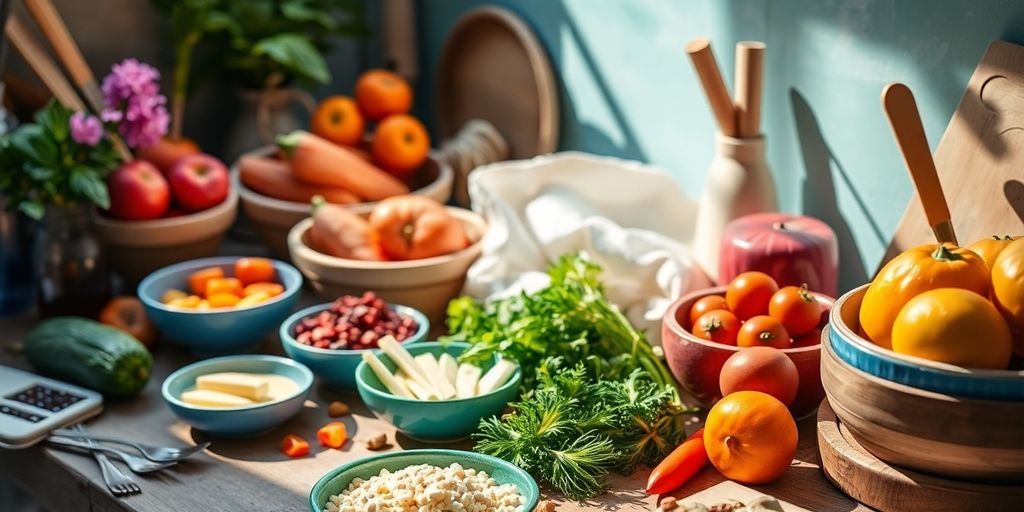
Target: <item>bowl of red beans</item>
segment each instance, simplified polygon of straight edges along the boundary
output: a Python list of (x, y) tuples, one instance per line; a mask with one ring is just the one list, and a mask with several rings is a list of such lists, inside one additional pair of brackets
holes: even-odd
[(355, 378), (355, 369), (362, 360), (363, 351), (378, 349), (378, 341), (385, 336), (392, 336), (402, 344), (425, 341), (430, 327), (428, 319), (419, 311), (408, 306), (389, 304), (372, 292), (367, 292), (361, 295), (344, 295), (329, 303), (312, 306), (297, 312), (282, 323), (279, 333), (284, 352), (293, 359), (307, 366), (328, 387), (351, 390), (356, 389)]

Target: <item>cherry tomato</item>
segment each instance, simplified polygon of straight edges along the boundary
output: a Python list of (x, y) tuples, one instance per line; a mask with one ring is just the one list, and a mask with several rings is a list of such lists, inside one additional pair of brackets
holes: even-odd
[(727, 310), (728, 308), (724, 297), (719, 295), (708, 295), (696, 301), (690, 309), (689, 316), (690, 326), (696, 325), (697, 319), (705, 313), (716, 310)]
[(769, 316), (759, 315), (751, 318), (744, 323), (737, 336), (737, 345), (741, 347), (769, 346), (780, 349), (787, 348), (791, 345), (790, 336), (781, 322)]
[(725, 297), (728, 307), (740, 320), (746, 320), (759, 315), (767, 315), (769, 308), (769, 303), (773, 294), (779, 289), (775, 280), (770, 276), (761, 272), (752, 271), (740, 274), (728, 285)]
[(736, 345), (737, 334), (740, 329), (740, 322), (732, 312), (725, 310), (716, 310), (705, 313), (698, 318), (693, 327), (693, 334), (700, 338), (728, 345)]
[(791, 336), (798, 337), (808, 333), (815, 329), (821, 318), (821, 308), (818, 302), (805, 286), (800, 287), (792, 286), (783, 287), (772, 295), (769, 305), (769, 315), (781, 322)]

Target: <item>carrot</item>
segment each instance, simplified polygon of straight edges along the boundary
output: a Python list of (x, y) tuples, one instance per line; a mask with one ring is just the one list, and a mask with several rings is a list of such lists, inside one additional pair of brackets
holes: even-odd
[(330, 422), (317, 431), (317, 436), (318, 440), (322, 446), (338, 449), (342, 447), (347, 438), (347, 430), (345, 424), (340, 422)]
[(212, 279), (224, 277), (224, 271), (219, 267), (210, 267), (194, 272), (188, 276), (188, 283), (191, 291), (195, 295), (205, 296), (207, 283)]
[(348, 149), (337, 145), (310, 133), (299, 130), (286, 135), (278, 136), (277, 141), (286, 159), (290, 162), (293, 175), (299, 180), (309, 184), (342, 187), (368, 200), (375, 201), (410, 192), (402, 181), (369, 163)]
[(281, 451), (289, 457), (302, 457), (309, 454), (310, 448), (308, 442), (297, 435), (289, 434), (283, 438), (281, 446)]
[(673, 491), (687, 482), (710, 461), (705, 448), (703, 437), (704, 429), (702, 428), (695, 432), (669, 454), (650, 474), (646, 490), (647, 494), (661, 494)]
[(373, 261), (382, 260), (380, 253), (368, 222), (363, 218), (343, 207), (324, 203), (323, 198), (315, 197), (312, 202), (313, 206), (312, 212), (313, 224), (308, 232), (314, 248), (322, 253), (341, 258)]
[(260, 194), (280, 200), (296, 202), (307, 202), (317, 195), (323, 195), (328, 202), (339, 204), (348, 204), (360, 202), (361, 198), (344, 188), (324, 186), (312, 186), (297, 180), (293, 175), (287, 162), (272, 158), (246, 155), (239, 160), (240, 179), (245, 186)]

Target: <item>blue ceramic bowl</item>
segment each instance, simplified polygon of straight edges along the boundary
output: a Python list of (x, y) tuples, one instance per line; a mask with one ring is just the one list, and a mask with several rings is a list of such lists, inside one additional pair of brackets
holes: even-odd
[(400, 451), (367, 457), (342, 465), (323, 476), (310, 491), (310, 512), (321, 512), (331, 496), (342, 493), (355, 478), (368, 479), (379, 474), (383, 468), (393, 472), (412, 465), (429, 464), (440, 467), (446, 467), (456, 462), (468, 470), (470, 468), (485, 472), (499, 484), (514, 484), (525, 499), (523, 510), (532, 511), (538, 505), (540, 493), (537, 483), (530, 475), (518, 467), (498, 458), (472, 452), (441, 449), (422, 449), (418, 450)]
[(971, 369), (900, 354), (879, 346), (857, 334), (859, 326), (859, 311), (867, 285), (849, 292), (837, 300), (830, 313), (829, 334), (833, 350), (842, 361), (866, 373), (894, 382), (917, 388), (959, 397), (986, 400), (1019, 401), (1024, 399), (1024, 372), (1018, 371)]
[[(328, 349), (318, 348), (299, 343), (292, 334), (296, 325), (305, 317), (317, 315), (328, 308), (331, 302), (310, 307), (297, 312), (288, 318), (280, 325), (279, 334), (284, 352), (290, 357), (309, 367), (320, 380), (329, 387), (337, 389), (356, 390), (355, 374), (357, 366), (362, 362), (362, 354), (366, 350)], [(407, 306), (392, 304), (390, 307), (401, 315), (412, 317), (417, 322), (418, 330), (411, 336), (402, 341), (403, 345), (425, 340), (430, 328), (429, 320), (419, 311)]]
[[(509, 381), (492, 393), (469, 398), (429, 401), (401, 397), (391, 394), (368, 365), (363, 361), (356, 370), (356, 383), (360, 397), (371, 411), (391, 424), (408, 437), (425, 442), (446, 442), (465, 438), (477, 430), (481, 419), (500, 414), (509, 402), (516, 398), (522, 376), (521, 369), (517, 368)], [(430, 353), (436, 356), (446, 352), (457, 357), (468, 348), (470, 344), (453, 342), (445, 345), (435, 341), (404, 346), (414, 356), (424, 353)], [(380, 355), (381, 362), (392, 372), (396, 372), (396, 365), (385, 355)], [(497, 356), (482, 368), (485, 373), (498, 359)]]
[[(301, 364), (286, 358), (267, 355), (241, 355), (215, 358), (197, 362), (177, 370), (164, 380), (161, 390), (164, 399), (174, 414), (197, 429), (214, 436), (225, 437), (247, 437), (269, 432), (299, 412), (302, 408), (313, 382), (312, 372)], [(299, 389), (293, 395), (276, 400), (245, 407), (229, 408), (216, 408), (191, 405), (180, 400), (181, 394), (194, 386), (198, 376), (219, 372), (239, 372), (272, 374), (284, 376), (294, 381)]]
[(298, 297), (302, 282), (301, 274), (292, 266), (284, 262), (273, 260), (278, 280), (286, 289), (283, 293), (267, 301), (246, 308), (228, 308), (199, 311), (170, 307), (160, 302), (160, 298), (167, 289), (188, 290), (187, 279), (192, 272), (211, 267), (222, 267), (228, 276), (233, 275), (233, 265), (240, 257), (215, 257), (188, 261), (172, 265), (153, 272), (140, 283), (137, 293), (149, 317), (165, 337), (188, 348), (192, 352), (199, 355), (217, 355), (246, 352), (258, 346), (267, 334), (273, 331), (291, 312)]

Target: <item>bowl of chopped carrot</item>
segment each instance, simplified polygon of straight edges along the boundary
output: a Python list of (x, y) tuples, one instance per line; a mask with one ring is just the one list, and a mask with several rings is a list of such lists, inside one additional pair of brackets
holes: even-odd
[(256, 347), (290, 315), (297, 299), (302, 282), (301, 274), (288, 263), (265, 258), (214, 257), (188, 261), (172, 265), (153, 272), (140, 283), (137, 293), (151, 319), (163, 336), (200, 355), (214, 355), (246, 352)]

